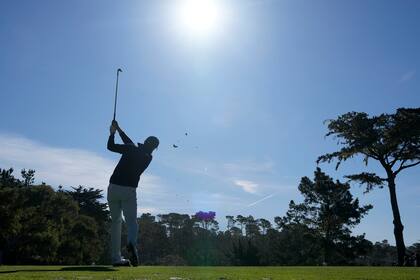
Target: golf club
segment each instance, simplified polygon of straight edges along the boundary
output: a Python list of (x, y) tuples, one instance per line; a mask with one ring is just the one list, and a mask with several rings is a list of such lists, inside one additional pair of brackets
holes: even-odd
[(113, 120), (115, 120), (116, 116), (116, 109), (117, 101), (118, 87), (119, 73), (123, 71), (119, 68), (118, 67), (117, 72), (116, 87), (115, 92), (114, 109)]

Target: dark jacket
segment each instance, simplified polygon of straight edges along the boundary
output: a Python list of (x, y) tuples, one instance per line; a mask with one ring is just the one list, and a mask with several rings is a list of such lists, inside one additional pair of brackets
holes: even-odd
[(114, 170), (109, 182), (113, 184), (124, 186), (132, 187), (137, 188), (140, 176), (146, 169), (149, 165), (152, 159), (152, 155), (145, 151), (143, 144), (138, 143), (137, 147), (126, 134), (122, 131), (120, 131), (120, 135), (122, 140), (123, 140), (124, 144), (115, 144), (114, 138), (116, 137), (113, 133), (109, 137), (107, 145), (108, 150), (122, 154), (122, 155), (117, 165)]

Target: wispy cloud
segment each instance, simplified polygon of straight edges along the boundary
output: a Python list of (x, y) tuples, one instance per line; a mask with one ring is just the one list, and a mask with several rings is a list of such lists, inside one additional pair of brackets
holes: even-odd
[[(272, 170), (273, 163), (268, 161), (259, 163), (252, 161), (235, 161), (225, 164), (202, 160), (189, 165), (178, 164), (177, 168), (182, 167), (178, 171), (186, 172), (188, 176), (196, 175), (206, 176), (207, 180), (216, 180), (217, 184), (209, 183), (209, 186), (218, 186), (205, 189), (186, 189), (182, 191), (173, 188), (177, 185), (166, 178), (147, 173), (142, 176), (137, 192), (138, 204), (138, 214), (149, 213), (154, 215), (172, 212), (187, 213), (192, 214), (202, 209), (215, 210), (219, 213), (229, 213), (249, 208), (271, 198), (281, 191), (290, 192), (290, 187), (280, 187), (275, 183), (258, 178), (253, 175), (265, 175)], [(21, 136), (5, 134), (0, 134), (0, 168), (14, 167), (17, 172), (23, 168), (35, 169), (38, 184), (41, 180), (53, 186), (62, 185), (66, 187), (82, 185), (89, 187), (93, 187), (105, 190), (108, 185), (108, 181), (116, 162), (90, 151), (82, 149), (74, 149), (50, 146)], [(257, 201), (251, 202), (256, 196), (260, 196)], [(263, 197), (266, 193), (272, 193)], [(229, 191), (225, 192), (228, 186)]]
[[(16, 135), (0, 134), (0, 168), (6, 168), (13, 167), (17, 172), (24, 168), (29, 169), (35, 169), (36, 174), (37, 183), (43, 181), (55, 187), (62, 185), (65, 187), (83, 185), (87, 187), (92, 187), (104, 190), (108, 187), (108, 181), (116, 162), (89, 151), (81, 149), (74, 149), (53, 147)], [(139, 214), (148, 212), (154, 214), (169, 212), (171, 208), (175, 206), (173, 200), (164, 183), (160, 177), (150, 174), (144, 174), (141, 178), (137, 194), (139, 208), (138, 209)], [(156, 202), (159, 201), (158, 208)]]
[(260, 186), (256, 183), (248, 180), (234, 180), (234, 183), (235, 185), (240, 187), (246, 192), (253, 194), (257, 193), (258, 186)]
[(407, 82), (411, 80), (415, 77), (416, 71), (414, 70), (410, 70), (412, 71), (409, 71), (403, 74), (398, 81), (399, 83), (403, 83)]
[[(39, 142), (15, 135), (0, 134), (0, 156), (1, 168), (7, 168), (12, 167), (18, 171), (23, 168), (36, 170), (36, 178), (38, 182), (43, 181), (54, 186), (62, 185), (65, 186), (75, 186), (82, 185), (101, 189), (105, 189), (108, 185), (108, 181), (114, 167), (115, 162), (90, 151), (79, 149), (52, 147)], [(152, 191), (156, 189), (159, 183), (159, 178), (152, 175), (144, 175), (141, 180), (141, 186), (147, 191)]]
[(277, 195), (277, 193), (273, 193), (273, 194), (268, 195), (263, 198), (260, 199), (254, 202), (247, 205), (247, 208), (254, 206), (264, 201), (273, 197)]
[(257, 160), (251, 159), (233, 160), (222, 163), (200, 158), (178, 158), (174, 159), (168, 158), (160, 162), (165, 166), (183, 173), (187, 176), (204, 176), (209, 184), (215, 192), (219, 192), (223, 188), (229, 187), (231, 191), (239, 190), (245, 194), (262, 195), (279, 191), (291, 191), (290, 187), (278, 187), (286, 185), (276, 175), (275, 166), (275, 162), (270, 159)]

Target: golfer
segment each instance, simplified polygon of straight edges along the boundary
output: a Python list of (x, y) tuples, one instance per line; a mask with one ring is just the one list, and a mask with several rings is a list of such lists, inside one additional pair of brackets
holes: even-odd
[[(152, 152), (158, 147), (159, 143), (158, 138), (151, 136), (146, 139), (143, 144), (139, 143), (136, 145), (123, 131), (119, 126), (117, 121), (114, 120), (111, 125), (107, 147), (110, 151), (118, 153), (122, 155), (110, 179), (109, 184), (107, 197), (112, 221), (111, 228), (112, 262), (114, 266), (138, 266), (139, 260), (137, 249), (137, 235), (138, 231), (137, 218), (137, 208), (136, 189), (141, 175), (149, 165), (152, 160)], [(124, 215), (128, 233), (128, 243), (127, 248), (129, 255), (129, 260), (122, 258), (121, 253), (121, 232), (122, 212)], [(114, 139), (117, 130), (124, 144), (115, 144)]]

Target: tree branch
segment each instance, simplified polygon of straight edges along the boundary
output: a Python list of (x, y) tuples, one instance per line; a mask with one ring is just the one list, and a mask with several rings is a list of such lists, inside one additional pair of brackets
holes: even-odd
[(400, 171), (401, 171), (407, 168), (409, 168), (420, 164), (420, 161), (419, 161), (415, 163), (404, 166), (403, 167), (404, 162), (406, 162), (406, 160), (403, 160), (403, 161), (400, 166), (398, 170), (394, 172), (395, 177)]
[(365, 152), (362, 152), (363, 155), (364, 153), (364, 155), (372, 158), (376, 160), (379, 160), (379, 156), (373, 151), (370, 149), (368, 149), (369, 153)]
[(350, 181), (354, 181), (359, 182), (360, 185), (366, 185), (366, 188), (365, 193), (369, 192), (370, 191), (376, 186), (380, 188), (384, 187), (383, 186), (383, 182), (387, 180), (386, 179), (380, 177), (373, 173), (369, 173), (363, 172), (363, 173), (345, 176), (346, 179), (347, 177)]
[(390, 167), (392, 168), (401, 156), (402, 155), (404, 151), (407, 146), (408, 143), (406, 142), (404, 142), (403, 146), (400, 150), (397, 156), (395, 156), (393, 161), (390, 163)]
[(407, 159), (403, 159), (402, 161), (401, 159), (401, 163), (399, 167), (394, 173), (395, 175), (399, 173), (402, 169), (401, 169), (406, 161), (407, 161)]

